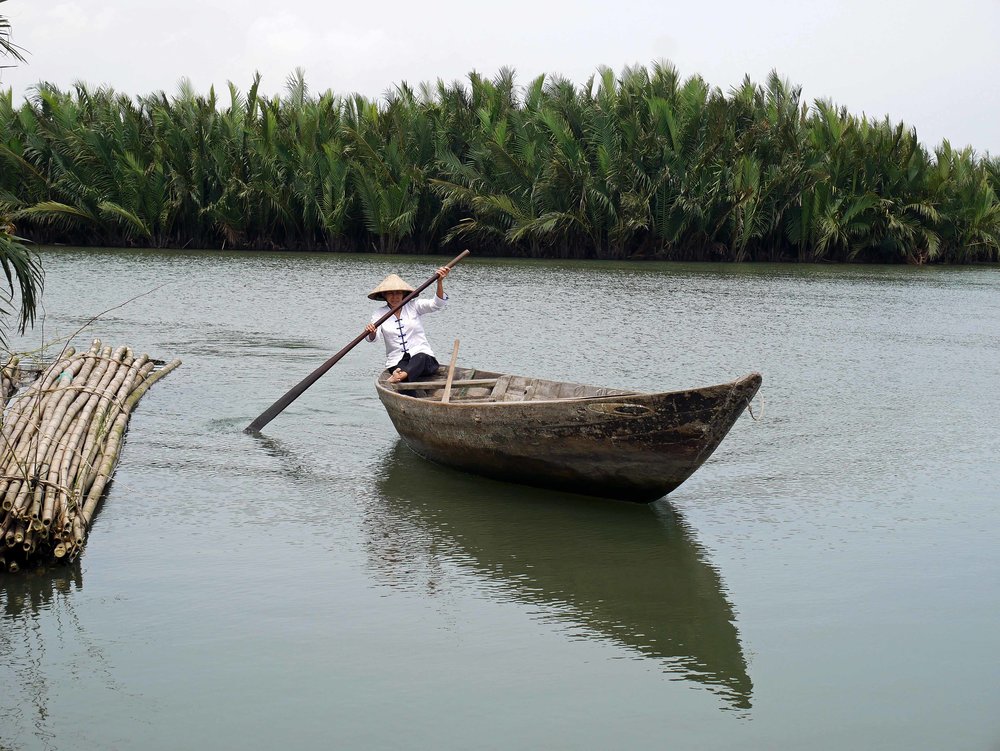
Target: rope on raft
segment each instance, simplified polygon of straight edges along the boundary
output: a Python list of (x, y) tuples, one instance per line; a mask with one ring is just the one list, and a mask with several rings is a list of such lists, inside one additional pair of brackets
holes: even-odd
[(123, 346), (113, 349), (96, 339), (88, 352), (77, 353), (69, 347), (57, 361), (40, 371), (34, 382), (14, 398), (21, 375), (19, 359), (12, 356), (0, 370), (0, 396), (5, 407), (0, 425), (0, 570), (15, 572), (25, 565), (54, 560), (72, 561), (80, 554), (102, 495), (116, 468), (129, 418), (137, 403), (151, 385), (181, 364), (180, 359), (166, 363), (141, 355), (136, 357), (130, 348)]

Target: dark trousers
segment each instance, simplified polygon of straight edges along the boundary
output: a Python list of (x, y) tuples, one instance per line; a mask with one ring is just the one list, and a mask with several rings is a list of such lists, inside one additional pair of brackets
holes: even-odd
[(422, 377), (436, 374), (440, 366), (438, 362), (433, 356), (422, 353), (419, 353), (412, 356), (408, 353), (394, 366), (385, 370), (390, 374), (397, 368), (402, 370), (407, 373), (408, 380), (416, 380)]

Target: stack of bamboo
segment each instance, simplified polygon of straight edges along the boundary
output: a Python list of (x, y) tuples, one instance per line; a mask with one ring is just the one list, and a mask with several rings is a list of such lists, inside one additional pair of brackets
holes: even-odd
[[(81, 551), (102, 493), (115, 469), (128, 419), (137, 402), (154, 382), (181, 364), (177, 359), (158, 369), (146, 354), (136, 357), (128, 347), (104, 347), (97, 339), (88, 352), (78, 353), (71, 349), (38, 376), (37, 380), (6, 409), (0, 431), (0, 567), (14, 572), (27, 563), (51, 559), (73, 560)], [(3, 376), (12, 375), (16, 362), (3, 368)]]

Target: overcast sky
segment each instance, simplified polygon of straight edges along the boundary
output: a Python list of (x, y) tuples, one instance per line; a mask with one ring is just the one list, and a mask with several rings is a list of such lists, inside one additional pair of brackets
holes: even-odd
[(761, 83), (771, 69), (803, 88), (804, 99), (829, 98), (855, 113), (901, 120), (916, 128), (923, 143), (933, 147), (946, 137), (956, 146), (972, 145), (978, 152), (1000, 153), (1000, 0), (629, 0), (558, 2), (511, 0), (504, 2), (320, 2), (316, 0), (175, 0), (157, 3), (134, 0), (8, 0), (0, 8), (12, 25), (13, 41), (28, 51), (28, 63), (0, 72), (0, 87), (11, 87), (19, 99), (41, 79), (67, 88), (78, 79), (133, 95), (162, 90), (173, 93), (186, 76), (200, 93), (231, 80), (243, 91), (260, 70), (265, 93), (280, 93), (294, 68), (304, 67), (310, 90), (379, 96), (396, 83), (462, 79), (472, 70), (491, 77), (503, 66), (514, 67), (522, 84), (543, 73), (558, 73), (581, 85), (601, 64), (614, 68), (668, 59), (686, 76), (697, 74), (726, 91), (747, 75)]

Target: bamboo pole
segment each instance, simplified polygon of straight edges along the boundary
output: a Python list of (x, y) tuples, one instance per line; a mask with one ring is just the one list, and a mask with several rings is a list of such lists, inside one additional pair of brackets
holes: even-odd
[(156, 373), (149, 376), (129, 397), (121, 414), (117, 417), (114, 425), (109, 433), (107, 447), (104, 453), (94, 482), (89, 491), (81, 516), (85, 526), (89, 525), (101, 494), (111, 476), (117, 459), (129, 414), (134, 406), (151, 385), (181, 364), (180, 360), (173, 360)]
[(24, 394), (14, 403), (4, 424), (4, 428), (0, 436), (4, 446), (13, 443), (13, 437), (19, 435), (21, 430), (30, 422), (38, 419), (36, 408), (42, 397), (49, 389), (57, 374), (63, 372), (70, 363), (75, 350), (69, 347), (63, 360), (57, 362), (47, 368)]
[[(75, 395), (63, 397), (61, 407), (53, 413), (45, 436), (50, 438), (50, 445), (39, 461), (38, 476), (46, 479), (48, 483), (46, 495), (58, 496), (59, 476), (63, 461), (67, 454), (67, 442), (64, 437), (71, 432), (79, 413), (90, 401), (90, 392), (98, 386), (101, 379), (104, 363), (96, 359), (92, 359), (89, 368), (86, 364), (74, 381)], [(51, 513), (55, 511), (56, 497), (46, 501), (45, 507)], [(51, 523), (51, 517), (43, 513), (42, 522), (47, 525)]]
[[(69, 488), (72, 480), (82, 463), (82, 445), (93, 414), (103, 394), (115, 376), (125, 354), (125, 348), (121, 347), (112, 352), (111, 347), (106, 347), (105, 352), (107, 361), (103, 365), (100, 378), (82, 410), (76, 427), (67, 440), (68, 452), (60, 469), (59, 482), (63, 488)], [(73, 494), (67, 493), (66, 504), (73, 503)]]
[(154, 367), (153, 363), (147, 361), (144, 354), (132, 364), (116, 393), (107, 407), (102, 417), (99, 430), (95, 435), (95, 442), (85, 460), (87, 464), (87, 473), (85, 477), (82, 489), (85, 493), (95, 480), (98, 474), (101, 461), (100, 457), (106, 448), (118, 419), (125, 410), (128, 396), (134, 388), (136, 383), (147, 375)]
[(21, 480), (17, 479), (9, 482), (6, 493), (0, 506), (3, 512), (10, 512), (13, 508), (14, 500), (18, 495), (20, 488)]
[(79, 490), (81, 495), (89, 485), (88, 477), (92, 476), (95, 459), (113, 416), (116, 406), (114, 402), (117, 394), (128, 375), (132, 362), (126, 351), (114, 377), (101, 395), (95, 408), (95, 415), (91, 422), (81, 450), (82, 470), (80, 476), (81, 480)]

